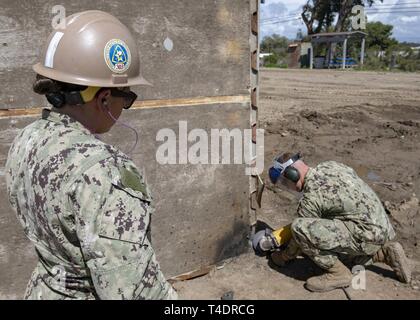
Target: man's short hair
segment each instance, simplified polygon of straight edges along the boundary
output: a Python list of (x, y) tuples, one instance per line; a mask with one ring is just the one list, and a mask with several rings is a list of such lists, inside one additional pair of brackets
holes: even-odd
[(287, 152), (283, 153), (280, 157), (279, 156), (277, 160), (281, 163), (285, 163), (286, 162), (294, 156), (295, 154), (290, 152)]

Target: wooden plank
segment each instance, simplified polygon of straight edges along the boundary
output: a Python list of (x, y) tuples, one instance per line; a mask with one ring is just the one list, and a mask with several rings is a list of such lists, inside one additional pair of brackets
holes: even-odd
[(169, 282), (173, 284), (173, 283), (177, 282), (190, 280), (206, 275), (216, 268), (216, 266), (214, 265), (209, 265), (211, 266), (206, 266), (196, 270), (179, 275), (168, 279)]
[[(236, 103), (249, 103), (251, 99), (249, 95), (239, 96), (208, 97), (189, 98), (181, 99), (152, 100), (136, 101), (131, 109), (133, 110), (138, 109), (144, 109), (163, 108), (185, 106), (196, 106), (217, 104)], [(0, 118), (17, 117), (32, 116), (41, 114), (43, 107), (36, 107), (32, 108), (0, 109)]]

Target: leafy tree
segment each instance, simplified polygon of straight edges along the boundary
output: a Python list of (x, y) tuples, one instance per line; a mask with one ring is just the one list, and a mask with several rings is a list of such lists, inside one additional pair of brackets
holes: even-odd
[[(307, 0), (307, 3), (303, 7), (302, 18), (307, 28), (309, 35), (332, 29), (332, 31), (338, 32), (345, 31), (349, 24), (348, 19), (351, 14), (352, 8), (357, 5), (368, 6), (372, 6), (375, 2), (375, 0)], [(333, 25), (336, 17), (338, 19), (334, 27)], [(383, 0), (378, 1), (383, 2)]]
[(264, 64), (271, 65), (277, 65), (279, 57), (278, 58), (277, 54), (273, 53), (273, 54), (269, 56), (264, 59)]
[(264, 64), (270, 66), (283, 66), (287, 64), (288, 58), (288, 46), (290, 42), (286, 37), (280, 36), (276, 34), (272, 34), (274, 35), (264, 37), (261, 43), (260, 48), (262, 53), (272, 53), (272, 55), (265, 58), (264, 60)]
[(261, 43), (260, 48), (261, 52), (270, 53), (275, 53), (278, 55), (283, 55), (287, 53), (288, 46), (290, 41), (285, 37), (281, 36), (277, 34), (272, 34), (274, 35), (264, 37), (264, 38)]
[(331, 1), (325, 0), (308, 0), (306, 4), (303, 7), (303, 11), (301, 15), (304, 22), (307, 28), (308, 34), (309, 35), (321, 32), (323, 28), (327, 27), (331, 25), (334, 17), (333, 13), (331, 9)]
[(367, 48), (377, 47), (384, 51), (394, 46), (398, 45), (398, 41), (392, 37), (393, 27), (392, 25), (384, 24), (378, 21), (379, 22), (371, 22), (367, 23), (366, 28), (366, 33), (368, 34), (366, 40), (366, 44)]

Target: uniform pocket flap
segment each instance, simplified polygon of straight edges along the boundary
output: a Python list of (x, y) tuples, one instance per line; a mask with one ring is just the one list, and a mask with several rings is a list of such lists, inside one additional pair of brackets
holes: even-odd
[(135, 167), (129, 166), (128, 168), (122, 167), (118, 169), (118, 174), (114, 175), (113, 180), (112, 178), (112, 183), (115, 187), (120, 189), (126, 192), (132, 196), (138, 198), (142, 200), (150, 203), (152, 200), (151, 194), (149, 189), (144, 181), (142, 177), (138, 172)]

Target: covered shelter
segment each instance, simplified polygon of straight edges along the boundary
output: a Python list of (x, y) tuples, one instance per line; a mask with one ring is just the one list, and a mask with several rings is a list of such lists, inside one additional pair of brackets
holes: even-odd
[[(312, 47), (313, 48), (318, 44), (325, 43), (329, 45), (328, 53), (326, 59), (326, 65), (330, 68), (332, 58), (332, 54), (331, 45), (334, 43), (343, 43), (343, 48), (341, 66), (342, 69), (345, 69), (347, 64), (347, 58), (346, 60), (347, 52), (348, 40), (352, 38), (356, 39), (360, 39), (361, 43), (360, 65), (364, 65), (365, 43), (367, 34), (365, 32), (357, 31), (353, 31), (349, 32), (343, 32), (321, 33), (310, 35), (311, 39)], [(312, 70), (314, 60), (313, 49), (311, 49), (310, 56), (310, 67)]]

